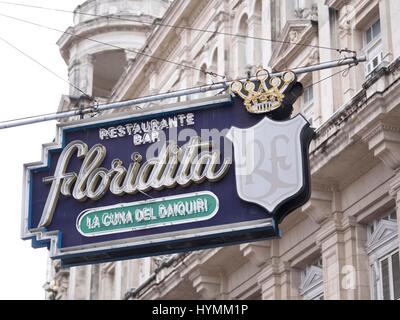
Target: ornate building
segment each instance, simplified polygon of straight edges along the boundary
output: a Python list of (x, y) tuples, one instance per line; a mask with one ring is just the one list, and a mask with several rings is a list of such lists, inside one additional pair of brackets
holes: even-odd
[[(240, 78), (262, 66), (282, 70), (338, 59), (353, 53), (328, 48), (347, 48), (367, 57), (367, 62), (338, 74), (336, 68), (302, 75), (299, 79), (305, 87), (304, 95), (296, 102), (295, 111), (303, 113), (316, 129), (317, 134), (311, 146), (312, 195), (309, 202), (286, 219), (281, 226), (283, 235), (280, 239), (174, 255), (63, 269), (55, 262), (49, 263), (48, 283), (45, 287), (48, 299), (324, 299), (400, 299), (399, 239), (400, 187), (400, 36), (396, 31), (396, 19), (400, 14), (400, 2), (396, 0), (193, 0), (89, 0), (76, 9), (74, 24), (70, 31), (81, 36), (64, 35), (59, 41), (61, 53), (69, 68), (70, 80), (99, 101), (113, 102), (151, 94), (192, 87), (221, 80), (189, 67), (194, 67), (224, 75), (229, 79)], [(69, 96), (63, 96), (59, 109), (64, 110), (75, 107), (74, 98), (80, 94), (72, 88)], [(195, 29), (168, 27), (162, 25), (188, 26)], [(226, 35), (227, 33), (252, 36), (252, 38)], [(179, 102), (202, 96), (181, 97)], [(178, 67), (164, 60), (174, 61), (185, 66)], [(108, 18), (103, 15), (114, 15), (123, 19)], [(100, 42), (87, 41), (83, 37), (89, 37)], [(122, 50), (104, 43), (126, 48)], [(178, 102), (174, 99), (158, 103)], [(205, 28), (211, 32), (194, 31)], [(267, 41), (254, 38), (273, 39)]]

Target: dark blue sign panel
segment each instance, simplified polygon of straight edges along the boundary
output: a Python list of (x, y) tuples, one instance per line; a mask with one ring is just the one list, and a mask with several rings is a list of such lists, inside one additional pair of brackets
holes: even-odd
[(124, 259), (199, 249), (264, 239), (279, 236), (277, 224), (289, 213), (309, 198), (308, 146), (313, 132), (302, 116), (280, 122), (271, 120), (263, 114), (248, 113), (242, 102), (225, 95), (208, 100), (175, 105), (156, 110), (149, 109), (127, 115), (116, 115), (112, 118), (98, 118), (59, 125), (56, 142), (43, 146), (43, 162), (25, 165), (25, 188), (23, 222), (23, 238), (32, 240), (33, 247), (48, 246), (52, 258), (60, 259), (67, 266)]

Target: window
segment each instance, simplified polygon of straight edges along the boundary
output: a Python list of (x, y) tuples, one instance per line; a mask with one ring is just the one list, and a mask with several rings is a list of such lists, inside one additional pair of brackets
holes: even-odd
[(381, 281), (381, 288), (380, 288), (383, 300), (398, 300), (400, 297), (400, 269), (399, 265), (400, 263), (399, 256), (399, 252), (397, 251), (379, 260), (379, 269)]
[(383, 59), (382, 44), (382, 38), (380, 20), (377, 20), (371, 25), (366, 29), (364, 36), (364, 51), (367, 57), (366, 74), (368, 75), (378, 67), (381, 63)]
[(369, 258), (371, 269), (371, 286), (372, 290), (371, 294), (374, 300), (396, 300), (400, 299), (400, 262), (398, 245), (397, 226), (397, 219), (396, 214), (394, 211), (382, 218), (374, 221), (368, 225), (368, 232), (367, 251)]
[(310, 125), (314, 124), (313, 123), (314, 103), (314, 97), (313, 86), (309, 86), (304, 89), (303, 98), (301, 109), (301, 112), (305, 118), (309, 121)]
[(313, 103), (313, 98), (314, 100), (313, 93), (313, 88), (311, 85), (304, 90), (303, 101), (304, 101), (304, 105), (309, 105)]
[(377, 20), (372, 26), (367, 29), (366, 34), (366, 39), (367, 45), (371, 43), (373, 40), (380, 39), (381, 33), (380, 20)]

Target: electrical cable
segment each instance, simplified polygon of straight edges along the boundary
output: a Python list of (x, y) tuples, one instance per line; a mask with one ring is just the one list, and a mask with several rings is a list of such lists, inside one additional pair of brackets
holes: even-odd
[(356, 65), (349, 65), (349, 67), (345, 69), (343, 69), (339, 71), (334, 73), (329, 76), (319, 80), (305, 87), (304, 86), (304, 91), (305, 90), (318, 84), (324, 81), (336, 76), (336, 75), (341, 74), (345, 77), (347, 76), (347, 73), (345, 75), (345, 72), (347, 72), (353, 67)]
[(67, 31), (63, 31), (59, 29), (47, 26), (34, 22), (0, 13), (0, 17), (1, 16), (17, 21), (36, 26), (42, 28), (58, 32), (63, 34), (67, 34), (78, 38), (94, 42), (100, 44), (127, 51), (131, 52), (161, 61), (176, 65), (182, 67), (195, 70), (205, 74), (208, 74), (212, 76), (217, 76), (225, 80), (225, 76), (199, 68), (192, 66), (168, 60), (164, 58), (158, 57), (139, 51), (132, 49), (125, 48), (98, 40), (77, 35)]
[[(58, 78), (70, 85), (74, 88), (80, 92), (85, 96), (91, 99), (93, 98), (87, 94), (79, 88), (73, 84), (61, 77), (38, 61), (12, 44), (8, 41), (1, 37), (0, 36), (0, 40), (4, 42), (8, 45), (16, 50), (28, 58), (54, 75)], [(330, 61), (329, 62), (341, 61), (343, 58), (339, 59), (338, 59)], [(60, 30), (51, 28), (51, 30), (54, 30), (60, 32), (64, 32)], [(306, 65), (309, 66), (314, 66), (319, 64), (317, 63), (318, 64)], [(42, 27), (47, 28), (46, 26), (43, 26), (39, 25)], [(15, 17), (8, 16), (7, 17), (13, 18)], [(50, 114), (43, 114), (46, 115), (52, 115)], [(0, 3), (5, 3), (1, 1), (0, 1)], [(202, 69), (200, 71), (204, 72)], [(31, 117), (26, 117), (29, 118), (33, 118)], [(87, 40), (91, 40), (93, 39), (89, 39)], [(37, 25), (36, 23), (33, 24)], [(1, 12), (0, 15), (2, 15)], [(32, 22), (27, 22), (30, 23)]]
[[(37, 117), (43, 116), (55, 116), (58, 114), (64, 113), (62, 112), (54, 112), (56, 113), (51, 113), (41, 114), (34, 116), (29, 116), (20, 118), (12, 119), (4, 121), (0, 121), (0, 124), (5, 123), (16, 121), (21, 121), (26, 120)], [(305, 89), (306, 89), (331, 78), (345, 71), (354, 66), (355, 65), (352, 65), (348, 68), (344, 69), (318, 81), (304, 88)], [(91, 111), (95, 112), (96, 107), (100, 106), (103, 104), (99, 104), (95, 107), (84, 108), (82, 111)], [(194, 87), (192, 88), (188, 88), (175, 91), (175, 92), (184, 91), (185, 91), (196, 88), (198, 87)], [(227, 82), (225, 81), (221, 81), (214, 84), (226, 84)], [(142, 96), (138, 98), (144, 98), (149, 97), (151, 96)], [(233, 81), (238, 81), (242, 79), (237, 79), (235, 80), (230, 80)], [(123, 101), (119, 101), (119, 102), (130, 101), (128, 100), (121, 100)], [(333, 62), (342, 60), (340, 59), (336, 60), (333, 60)], [(205, 86), (200, 86), (203, 87), (207, 87), (210, 85), (203, 85)], [(132, 107), (138, 107), (133, 105), (132, 105)], [(313, 66), (315, 65), (311, 65), (309, 66)]]
[(130, 18), (125, 18), (118, 15), (102, 15), (91, 13), (86, 13), (61, 9), (40, 6), (17, 3), (4, 1), (0, 1), (0, 4), (19, 6), (37, 9), (47, 10), (51, 11), (76, 14), (88, 16), (127, 21), (150, 25), (154, 25), (164, 27), (194, 31), (207, 33), (224, 35), (228, 36), (246, 38), (264, 41), (273, 42), (284, 44), (290, 44), (294, 45), (335, 51), (340, 53), (343, 52), (356, 52), (346, 48), (342, 49), (316, 45), (307, 44), (299, 42), (294, 42), (281, 40), (277, 40), (266, 38), (254, 36), (237, 34), (225, 32), (222, 32), (215, 30), (214, 31), (205, 29), (196, 28), (187, 26), (173, 25), (162, 23), (156, 21), (152, 22), (146, 22), (141, 20)]
[(11, 43), (2, 37), (0, 35), (0, 41), (4, 42), (5, 43), (9, 46), (23, 55), (32, 61), (46, 70), (55, 76), (68, 84), (77, 90), (90, 99), (92, 99), (92, 97), (87, 94), (75, 85), (65, 79), (50, 69), (34, 58)]

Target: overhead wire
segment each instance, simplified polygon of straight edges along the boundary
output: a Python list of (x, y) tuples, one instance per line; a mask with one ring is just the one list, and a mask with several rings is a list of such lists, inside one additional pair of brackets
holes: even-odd
[(245, 35), (219, 31), (215, 30), (202, 29), (188, 26), (177, 25), (173, 25), (156, 21), (150, 22), (143, 21), (138, 19), (123, 17), (120, 15), (109, 14), (107, 15), (103, 15), (91, 13), (80, 12), (76, 10), (74, 11), (62, 9), (48, 7), (18, 3), (5, 1), (0, 1), (0, 4), (4, 4), (9, 5), (25, 7), (29, 8), (45, 10), (57, 12), (70, 13), (87, 16), (104, 18), (125, 21), (135, 22), (148, 25), (152, 25), (171, 28), (187, 30), (206, 33), (217, 34), (235, 37), (246, 38), (263, 41), (273, 42), (278, 43), (285, 44), (289, 44), (297, 46), (311, 47), (315, 48), (335, 51), (340, 53), (345, 52), (351, 52), (355, 53), (357, 51), (346, 48), (336, 48), (325, 46), (316, 45), (299, 42), (274, 39), (267, 38), (256, 36)]
[[(151, 55), (144, 52), (128, 48), (124, 48), (119, 46), (94, 39), (75, 34), (67, 31), (63, 31), (58, 29), (34, 22), (12, 16), (0, 13), (0, 17), (1, 16), (21, 22), (33, 25), (50, 30), (80, 38), (112, 47), (152, 58), (158, 60), (169, 63), (179, 66), (195, 70), (205, 74), (208, 74), (213, 77), (221, 77), (222, 79), (226, 79), (226, 75), (220, 75), (212, 71), (208, 71), (202, 67), (200, 68), (180, 63), (163, 58)], [(0, 4), (5, 4), (40, 9), (64, 12), (71, 13), (75, 13), (77, 12), (61, 9), (51, 8), (47, 7), (16, 3), (4, 1), (0, 1)], [(287, 42), (296, 45), (300, 45), (323, 48), (328, 49), (333, 49), (341, 54), (344, 52), (352, 53), (356, 55), (355, 51), (347, 49), (338, 49), (305, 44), (292, 42)], [(215, 33), (214, 31), (181, 26), (164, 25), (162, 26), (181, 28), (187, 28), (196, 29), (196, 31), (211, 32)], [(118, 16), (88, 14), (87, 15), (111, 18), (121, 18)], [(257, 38), (263, 40), (267, 40), (279, 42), (284, 42), (286, 41), (275, 40), (263, 38)], [(241, 35), (227, 33), (221, 33), (224, 34), (234, 36), (243, 36)], [(143, 23), (143, 21), (137, 20), (131, 20)], [(249, 35), (244, 37), (250, 37)], [(80, 89), (77, 90), (81, 91)]]
[(225, 75), (220, 75), (214, 72), (208, 71), (203, 69), (169, 60), (164, 58), (158, 57), (141, 51), (133, 50), (135, 49), (126, 48), (113, 44), (90, 38), (75, 34), (66, 30), (64, 31), (59, 29), (34, 22), (20, 18), (0, 13), (0, 17), (1, 16), (17, 21), (36, 26), (42, 28), (58, 32), (63, 34), (67, 34), (74, 37), (94, 42), (100, 44), (134, 53), (148, 57), (156, 60), (161, 61), (190, 69), (198, 71), (205, 74), (209, 74), (213, 76), (217, 76), (225, 80)]
[[(21, 121), (26, 120), (37, 117), (46, 116), (55, 116), (58, 114), (62, 114), (62, 112), (53, 112), (55, 113), (38, 114), (40, 115), (33, 116), (29, 116), (20, 118), (12, 119), (4, 121), (0, 121), (0, 124), (15, 121)], [(339, 74), (342, 73), (355, 66), (355, 64), (354, 64), (352, 65), (351, 65), (347, 68), (334, 73), (329, 76), (324, 78), (305, 87), (304, 89), (314, 86)], [(103, 105), (101, 104), (97, 104), (97, 106), (93, 107), (93, 106), (86, 108), (85, 108), (81, 111), (90, 112), (96, 112), (96, 107)], [(192, 88), (188, 88), (174, 91), (177, 92), (182, 91), (186, 91), (191, 89), (198, 88), (196, 87)], [(226, 84), (226, 81), (222, 81), (220, 82), (214, 84)], [(142, 96), (138, 98), (144, 98), (149, 97), (151, 96)], [(241, 80), (243, 79), (237, 79), (235, 80), (231, 80), (232, 82)], [(200, 87), (208, 87), (209, 85), (207, 84), (203, 86)], [(336, 60), (331, 61), (333, 62), (342, 60), (340, 59)], [(119, 101), (119, 102), (130, 101), (128, 100), (121, 100), (123, 101)], [(132, 105), (132, 106), (133, 108), (138, 106)], [(314, 64), (312, 65), (308, 65), (310, 66), (314, 66)]]
[(56, 77), (65, 82), (77, 90), (85, 96), (91, 99), (93, 98), (78, 87), (67, 80), (60, 76), (52, 70), (34, 58), (33, 57), (17, 47), (1, 36), (0, 35), (0, 40), (29, 59), (46, 70), (50, 73), (54, 75)]
[[(11, 16), (0, 13), (0, 17), (1, 16), (40, 27), (76, 37), (82, 38), (91, 41), (106, 45), (125, 50), (134, 52), (140, 55), (140, 54), (156, 59), (166, 62), (196, 70), (213, 76), (219, 76), (225, 79), (227, 77), (214, 74), (216, 73), (206, 72), (205, 70), (175, 62), (162, 58), (153, 56), (145, 53), (130, 49), (126, 49), (118, 46), (93, 39), (74, 34), (67, 31), (63, 31), (55, 28), (46, 26), (38, 23)], [(51, 73), (63, 81), (67, 83), (76, 89), (87, 97), (92, 98), (78, 87), (61, 77), (44, 65), (3, 38), (0, 39), (4, 42), (18, 51), (25, 56)], [(96, 108), (101, 105), (96, 102), (96, 105), (88, 108), (82, 108), (82, 111), (88, 111), (92, 110), (95, 114)], [(338, 72), (333, 74), (326, 78), (314, 83), (306, 88), (314, 85), (330, 78), (346, 70), (342, 70)], [(12, 3), (8, 2), (0, 1), (0, 3), (5, 3), (47, 9), (52, 10), (54, 8), (49, 8), (27, 5)], [(24, 120), (32, 118), (37, 117), (37, 116), (30, 116), (12, 120), (2, 121), (1, 123), (12, 121)], [(357, 54), (353, 51), (344, 49), (345, 50), (339, 49), (339, 53), (350, 52), (354, 54)], [(57, 115), (58, 113), (50, 113), (38, 115), (41, 116), (48, 116)], [(330, 62), (334, 62), (343, 60), (345, 58), (340, 58), (340, 59), (329, 61)], [(69, 11), (58, 9), (54, 9), (55, 10), (65, 12)], [(222, 81), (218, 84), (226, 84), (226, 81)], [(314, 66), (319, 64), (307, 65), (310, 66)], [(181, 91), (180, 89), (175, 92)], [(182, 89), (183, 91), (188, 89)], [(208, 86), (206, 83), (205, 87)]]
[(350, 65), (346, 68), (332, 74), (313, 83), (303, 88), (306, 89), (307, 89), (316, 85), (324, 81), (334, 77), (340, 74), (342, 74), (343, 77), (345, 77), (347, 76), (350, 69), (356, 65), (355, 64), (351, 65)]

